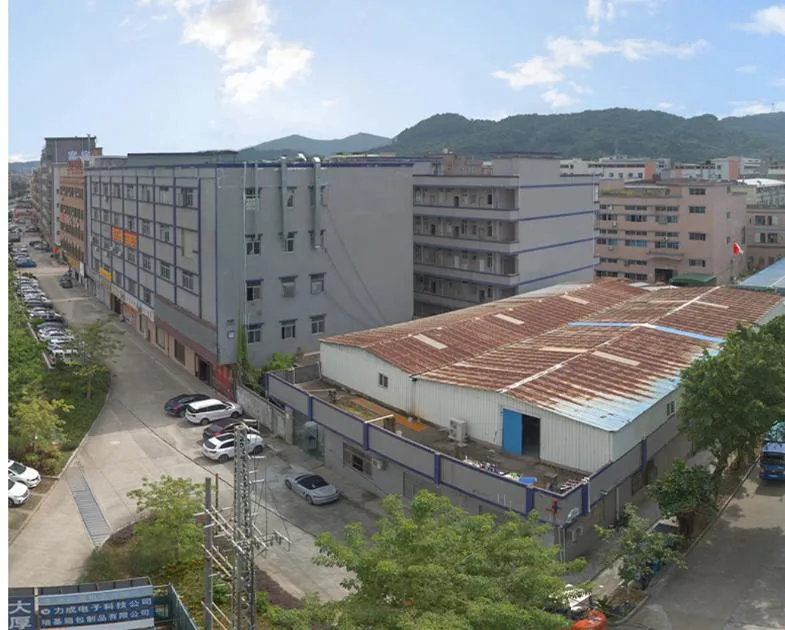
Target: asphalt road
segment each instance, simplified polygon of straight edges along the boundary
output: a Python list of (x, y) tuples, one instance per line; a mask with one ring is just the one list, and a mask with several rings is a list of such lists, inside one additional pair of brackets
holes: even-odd
[[(221, 506), (231, 506), (233, 463), (219, 464), (203, 457), (200, 452), (201, 428), (162, 414), (163, 401), (179, 393), (195, 391), (214, 395), (213, 391), (178, 366), (156, 347), (119, 320), (113, 324), (122, 334), (125, 347), (112, 365), (113, 382), (108, 401), (66, 473), (47, 496), (9, 549), (9, 581), (12, 586), (36, 586), (74, 583), (93, 546), (76, 506), (69, 478), (82, 473), (111, 532), (136, 520), (136, 505), (126, 494), (141, 486), (143, 476), (156, 479), (165, 474), (200, 481), (217, 473), (221, 480), (219, 495)], [(376, 516), (356, 503), (347, 500), (325, 506), (310, 506), (283, 485), (284, 476), (303, 469), (270, 453), (256, 462), (255, 479), (266, 481), (256, 486), (257, 525), (261, 531), (279, 531), (293, 542), (291, 548), (275, 547), (259, 559), (259, 565), (290, 592), (297, 596), (314, 591), (329, 599), (345, 594), (339, 583), (346, 575), (340, 570), (313, 566), (311, 559), (315, 554), (314, 535), (326, 530), (341, 535), (346, 524), (357, 521), (372, 527)], [(40, 267), (29, 270), (39, 277), (41, 285), (69, 322), (88, 322), (108, 315), (108, 310), (78, 287), (63, 290), (56, 281), (66, 268), (52, 263), (47, 254), (36, 254)]]
[(652, 596), (647, 605), (631, 622), (623, 627), (628, 630), (646, 628), (653, 630), (785, 630), (785, 483), (759, 482), (756, 470), (746, 482), (713, 527), (687, 558), (687, 570), (672, 570), (653, 586)]

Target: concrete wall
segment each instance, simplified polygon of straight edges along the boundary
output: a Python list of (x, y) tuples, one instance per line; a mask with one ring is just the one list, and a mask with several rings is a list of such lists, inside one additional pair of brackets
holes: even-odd
[(237, 402), (242, 405), (246, 416), (257, 419), (261, 425), (270, 430), (274, 435), (283, 439), (288, 443), (292, 443), (293, 431), (291, 414), (288, 418), (284, 411), (274, 406), (257, 394), (241, 385), (236, 386)]

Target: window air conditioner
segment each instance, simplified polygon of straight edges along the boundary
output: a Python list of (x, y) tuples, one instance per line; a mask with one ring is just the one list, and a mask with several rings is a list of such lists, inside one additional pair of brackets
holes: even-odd
[(387, 460), (373, 458), (372, 461), (372, 466), (378, 470), (385, 470), (387, 466)]

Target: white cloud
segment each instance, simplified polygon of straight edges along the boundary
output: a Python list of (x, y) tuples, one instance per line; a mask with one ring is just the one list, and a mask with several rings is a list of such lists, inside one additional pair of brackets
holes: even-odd
[(610, 22), (614, 20), (619, 13), (626, 14), (625, 7), (632, 5), (646, 5), (651, 13), (655, 12), (660, 3), (660, 0), (587, 0), (585, 10), (586, 16), (591, 24), (592, 32), (598, 32), (602, 22)]
[(774, 87), (785, 87), (785, 77), (783, 78), (776, 79), (770, 84)]
[(563, 109), (569, 107), (577, 102), (577, 99), (564, 92), (560, 91), (556, 88), (552, 88), (541, 94), (541, 98), (553, 109)]
[(223, 62), (224, 82), (223, 91), (227, 102), (240, 105), (253, 103), (259, 99), (263, 93), (273, 88), (281, 88), (293, 80), (306, 76), (310, 71), (313, 52), (297, 43), (283, 41), (272, 29), (273, 19), (268, 3), (264, 0), (139, 0), (144, 5), (156, 4), (174, 9), (185, 20), (181, 43), (202, 46), (220, 58)]
[(334, 107), (339, 104), (339, 100), (337, 99), (324, 99), (320, 102), (321, 106), (325, 108), (329, 108)]
[(746, 65), (744, 66), (737, 67), (735, 71), (738, 73), (747, 74), (753, 74), (757, 72), (757, 67), (753, 65)]
[(26, 162), (33, 161), (36, 159), (33, 155), (17, 153), (18, 154), (13, 154), (9, 155), (8, 161), (9, 163)]
[(752, 14), (750, 21), (740, 26), (745, 30), (760, 33), (766, 35), (772, 34), (785, 36), (785, 4), (773, 5), (767, 8), (759, 10)]
[(590, 69), (592, 60), (603, 55), (620, 55), (629, 61), (638, 61), (664, 56), (685, 59), (692, 57), (708, 45), (703, 39), (697, 41), (674, 46), (656, 40), (636, 39), (621, 39), (608, 44), (592, 39), (576, 40), (564, 37), (546, 39), (545, 46), (549, 54), (536, 56), (526, 61), (514, 65), (512, 71), (500, 70), (495, 71), (492, 76), (508, 82), (511, 88), (517, 89), (530, 86), (554, 86), (566, 80), (564, 70), (572, 68)]
[(771, 113), (773, 110), (778, 112), (785, 111), (785, 101), (770, 103), (764, 103), (757, 101), (735, 101), (730, 103), (734, 108), (731, 113), (731, 116), (744, 116)]
[(667, 101), (659, 102), (655, 106), (657, 110), (666, 111), (683, 111), (686, 107)]
[(137, 19), (131, 16), (125, 16), (118, 25), (121, 31), (121, 39), (126, 42), (137, 42), (146, 39), (149, 35), (148, 28), (148, 24)]

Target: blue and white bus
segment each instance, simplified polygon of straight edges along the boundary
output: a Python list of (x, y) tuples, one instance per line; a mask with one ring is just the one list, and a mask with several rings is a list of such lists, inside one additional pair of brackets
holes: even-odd
[(764, 438), (760, 453), (760, 465), (759, 476), (761, 479), (785, 481), (785, 420), (779, 422), (773, 426)]

